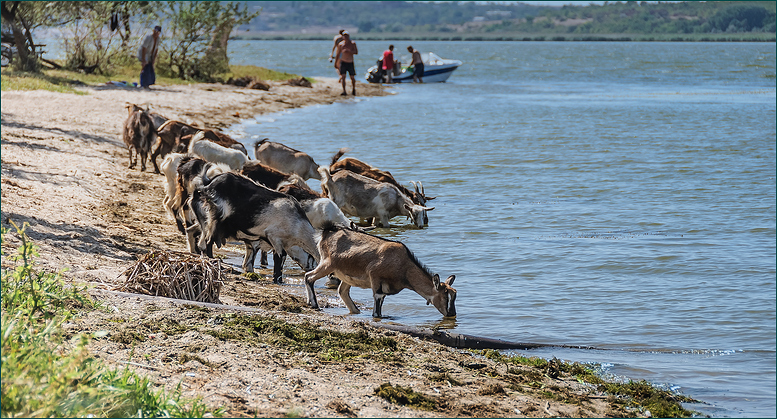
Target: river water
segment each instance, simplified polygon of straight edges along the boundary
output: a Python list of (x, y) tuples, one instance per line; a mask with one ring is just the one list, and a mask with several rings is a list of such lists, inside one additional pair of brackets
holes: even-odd
[[(376, 234), (404, 242), (427, 265), (444, 278), (456, 274), (458, 316), (454, 322), (441, 322), (441, 315), (411, 290), (386, 298), (383, 310), (391, 322), (425, 327), (438, 326), (464, 333), (522, 342), (596, 347), (588, 350), (552, 348), (522, 352), (529, 355), (598, 363), (604, 374), (621, 379), (645, 379), (706, 402), (687, 407), (715, 417), (775, 417), (775, 43), (694, 43), (414, 42), (416, 49), (465, 62), (445, 84), (399, 85), (392, 96), (354, 99), (332, 105), (310, 107), (250, 119), (230, 129), (251, 151), (254, 140), (267, 137), (307, 152), (322, 165), (341, 147), (350, 147), (348, 154), (392, 173), (403, 185), (419, 179), (433, 199), (428, 229), (414, 230), (404, 218), (392, 219), (395, 228), (375, 230)], [(232, 41), (231, 64), (252, 64), (307, 76), (335, 77), (328, 58), (329, 41)], [(359, 80), (387, 46), (387, 42), (358, 42), (359, 52), (356, 62)], [(351, 289), (353, 298), (371, 308), (371, 291)], [(340, 315), (348, 311), (342, 306), (326, 309)], [(406, 51), (407, 42), (396, 42), (397, 51)], [(370, 308), (356, 317), (370, 319)]]

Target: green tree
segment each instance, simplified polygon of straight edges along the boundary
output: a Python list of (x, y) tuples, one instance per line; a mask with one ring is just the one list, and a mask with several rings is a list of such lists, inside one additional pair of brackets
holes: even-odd
[(154, 17), (153, 9), (148, 2), (139, 2), (76, 1), (72, 2), (50, 2), (51, 7), (61, 22), (68, 22), (64, 25), (68, 34), (64, 40), (65, 58), (65, 67), (90, 73), (95, 72), (109, 74), (114, 65), (125, 65), (136, 55), (130, 25), (130, 18), (136, 15), (135, 21), (141, 24)]
[(720, 31), (750, 31), (754, 28), (760, 28), (769, 17), (770, 13), (763, 7), (743, 5), (734, 5), (718, 11), (709, 21), (712, 27)]
[(176, 76), (182, 79), (209, 81), (216, 75), (228, 71), (227, 45), (230, 33), (235, 26), (246, 24), (259, 15), (260, 11), (249, 12), (248, 7), (241, 7), (240, 3), (211, 1), (194, 2), (182, 1), (170, 1), (163, 4), (161, 12), (163, 14), (166, 27), (163, 34), (160, 50), (159, 65), (160, 72)]
[(1, 1), (0, 6), (3, 27), (2, 42), (5, 44), (10, 44), (14, 46), (16, 51), (13, 63), (15, 69), (21, 71), (26, 71), (37, 72), (40, 68), (39, 58), (36, 50), (37, 46), (33, 39), (32, 30), (43, 23), (38, 17), (38, 13), (39, 7), (32, 2), (10, 1)]

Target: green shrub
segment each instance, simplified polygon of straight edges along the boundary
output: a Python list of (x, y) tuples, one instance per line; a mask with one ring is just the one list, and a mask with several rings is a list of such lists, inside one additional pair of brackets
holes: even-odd
[[(2, 343), (0, 408), (5, 417), (84, 417), (88, 415), (103, 417), (201, 417), (207, 413), (220, 416), (221, 410), (211, 411), (199, 400), (190, 401), (181, 399), (179, 387), (170, 395), (163, 390), (155, 391), (149, 380), (127, 369), (112, 370), (89, 354), (86, 348), (92, 336), (76, 335), (68, 341), (63, 337), (62, 324), (77, 312), (70, 312), (80, 306), (95, 306), (80, 288), (65, 286), (58, 274), (40, 272), (35, 268), (33, 258), (38, 255), (36, 248), (25, 234), (26, 224), (21, 228), (12, 223), (21, 241), (16, 253), (7, 257), (3, 248), (3, 259), (14, 263), (2, 266), (2, 324), (1, 329)], [(8, 229), (4, 228), (0, 232), (0, 240), (5, 246)]]

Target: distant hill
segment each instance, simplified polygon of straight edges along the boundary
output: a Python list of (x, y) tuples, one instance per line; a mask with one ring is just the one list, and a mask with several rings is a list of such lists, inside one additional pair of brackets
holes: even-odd
[(619, 39), (626, 35), (637, 40), (775, 40), (775, 2), (765, 1), (757, 2), (723, 1), (701, 2), (606, 2), (602, 5), (574, 6), (535, 6), (521, 3), (429, 2), (315, 1), (258, 1), (245, 3), (253, 10), (261, 10), (261, 14), (249, 24), (240, 27), (237, 35), (242, 38), (294, 38), (329, 39), (342, 27), (364, 39), (397, 39), (486, 40), (493, 39), (516, 40), (544, 40)]
[(253, 10), (261, 10), (261, 15), (248, 25), (244, 25), (240, 29), (252, 33), (279, 34), (326, 33), (330, 36), (340, 28), (345, 28), (356, 33), (400, 33), (405, 31), (448, 32), (456, 31), (460, 27), (476, 27), (491, 22), (500, 22), (506, 19), (522, 19), (539, 15), (539, 13), (552, 7), (542, 7), (523, 4), (487, 4), (468, 2), (430, 3), (389, 1), (385, 2), (361, 1), (256, 1), (246, 3)]

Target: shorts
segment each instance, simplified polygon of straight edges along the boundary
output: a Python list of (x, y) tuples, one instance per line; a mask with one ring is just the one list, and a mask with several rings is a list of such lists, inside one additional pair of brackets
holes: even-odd
[(413, 75), (419, 77), (423, 77), (424, 73), (424, 64), (420, 63), (422, 64), (417, 64), (414, 66), (414, 70)]
[(355, 76), (355, 67), (353, 62), (342, 62), (341, 60), (340, 67), (340, 74), (343, 75), (347, 73), (351, 75), (351, 76)]

